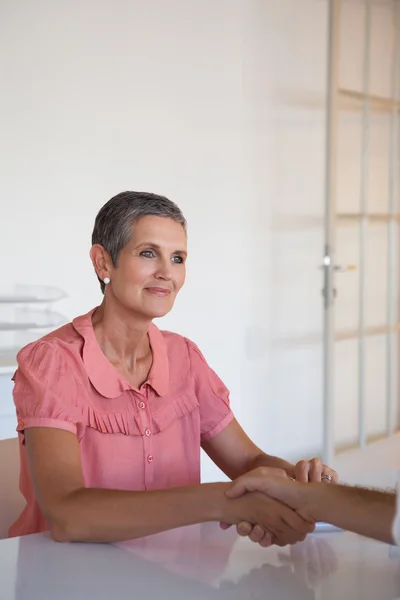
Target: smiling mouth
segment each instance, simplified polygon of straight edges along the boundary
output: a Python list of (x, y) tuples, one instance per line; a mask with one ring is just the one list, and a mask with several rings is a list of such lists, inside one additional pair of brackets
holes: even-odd
[(146, 291), (156, 296), (160, 297), (164, 297), (169, 296), (171, 292), (169, 289), (164, 288), (152, 287), (148, 287), (150, 288), (145, 288), (145, 292)]

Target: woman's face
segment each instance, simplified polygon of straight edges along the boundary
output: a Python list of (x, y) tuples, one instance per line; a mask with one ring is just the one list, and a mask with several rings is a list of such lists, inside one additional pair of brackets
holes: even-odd
[(126, 308), (147, 318), (151, 319), (164, 316), (172, 309), (177, 295), (184, 283), (186, 275), (187, 237), (182, 225), (169, 218), (153, 216), (147, 216), (139, 220), (133, 227), (133, 234), (131, 239), (121, 251), (116, 266), (109, 266), (109, 275), (111, 282), (107, 287), (106, 294), (110, 294)]

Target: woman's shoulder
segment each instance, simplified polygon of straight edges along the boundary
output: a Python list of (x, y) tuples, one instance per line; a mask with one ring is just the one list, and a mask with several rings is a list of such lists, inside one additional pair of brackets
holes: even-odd
[(59, 329), (27, 345), (18, 353), (17, 358), (18, 367), (13, 377), (14, 382), (13, 395), (18, 417), (18, 431), (23, 433), (26, 428), (33, 427), (54, 427), (77, 433), (77, 423), (82, 421), (82, 409), (78, 405), (77, 383), (82, 364), (78, 348), (79, 339), (72, 329), (72, 324), (67, 324)]
[(26, 345), (17, 353), (17, 363), (19, 369), (39, 370), (40, 371), (57, 365), (75, 362), (81, 356), (81, 352), (83, 340), (74, 328), (72, 323), (67, 324)]
[(169, 355), (171, 353), (175, 354), (176, 352), (180, 353), (184, 353), (186, 355), (190, 354), (193, 349), (198, 349), (195, 343), (185, 336), (181, 334), (167, 330), (158, 330), (158, 334), (163, 343), (167, 349)]
[(181, 364), (184, 359), (187, 359), (191, 367), (191, 371), (201, 371), (208, 368), (207, 362), (203, 354), (195, 342), (183, 335), (169, 331), (164, 330), (159, 332), (167, 349), (167, 354), (170, 361), (172, 360)]

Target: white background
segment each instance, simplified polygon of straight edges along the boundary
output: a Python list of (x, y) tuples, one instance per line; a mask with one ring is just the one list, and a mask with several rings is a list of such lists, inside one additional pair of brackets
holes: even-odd
[[(320, 453), (322, 438), (322, 277), (319, 268), (323, 254), (323, 236), (327, 14), (327, 0), (84, 0), (36, 0), (2, 0), (0, 7), (0, 63), (2, 86), (0, 97), (1, 208), (0, 219), (1, 291), (8, 292), (15, 283), (47, 284), (63, 288), (70, 296), (55, 307), (70, 318), (87, 311), (102, 300), (88, 256), (95, 213), (112, 195), (127, 189), (164, 193), (179, 204), (188, 219), (190, 252), (187, 285), (172, 314), (159, 325), (191, 336), (231, 390), (233, 411), (250, 436), (266, 451), (293, 459)], [(12, 415), (11, 386), (5, 376), (0, 383), (0, 414)], [(205, 460), (203, 479), (214, 479), (217, 470)], [(3, 417), (3, 428), (12, 434), (14, 417)]]

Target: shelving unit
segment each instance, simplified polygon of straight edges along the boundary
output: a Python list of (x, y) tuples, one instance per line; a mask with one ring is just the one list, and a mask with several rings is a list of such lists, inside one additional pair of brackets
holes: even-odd
[(0, 294), (0, 375), (12, 374), (16, 368), (16, 355), (22, 346), (67, 322), (67, 318), (62, 314), (53, 310), (53, 304), (66, 297), (66, 292), (50, 286), (31, 286), (22, 284), (16, 286), (11, 293)]

